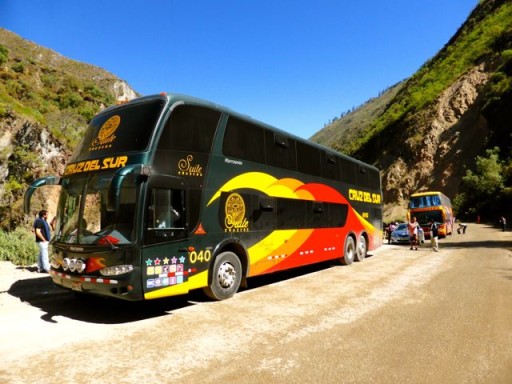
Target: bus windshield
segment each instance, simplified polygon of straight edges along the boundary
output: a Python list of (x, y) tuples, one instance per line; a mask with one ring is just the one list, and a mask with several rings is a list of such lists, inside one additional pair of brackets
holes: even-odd
[(124, 153), (132, 151), (142, 151), (147, 149), (155, 128), (157, 122), (160, 116), (165, 103), (163, 99), (157, 99), (127, 106), (123, 106), (105, 112), (92, 119), (82, 141), (76, 149), (72, 161), (76, 161), (105, 156), (110, 156), (114, 153)]
[(428, 225), (429, 221), (432, 220), (437, 223), (441, 223), (445, 222), (445, 218), (443, 216), (443, 211), (441, 210), (431, 210), (427, 211), (414, 212), (411, 216), (415, 216), (420, 225), (424, 226)]
[(88, 245), (93, 244), (98, 245), (113, 246), (133, 243), (133, 234), (136, 200), (136, 191), (134, 181), (126, 180), (121, 187), (119, 208), (115, 212), (107, 209), (109, 187), (112, 179), (112, 173), (97, 173), (95, 174), (76, 176), (63, 180), (58, 210), (58, 214), (55, 232), (57, 242), (72, 244)]
[(441, 205), (441, 199), (439, 195), (427, 195), (423, 196), (412, 196), (410, 200), (409, 207), (410, 209), (419, 208), (423, 208), (428, 207), (437, 206)]

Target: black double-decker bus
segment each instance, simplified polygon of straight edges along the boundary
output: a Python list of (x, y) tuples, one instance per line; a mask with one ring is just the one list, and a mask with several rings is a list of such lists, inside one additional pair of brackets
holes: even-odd
[(374, 167), (289, 134), (209, 102), (181, 95), (161, 94), (137, 99), (105, 110), (95, 116), (61, 177), (50, 176), (34, 181), (25, 194), (25, 211), (30, 213), (30, 201), (34, 191), (43, 185), (59, 185), (61, 189), (58, 205), (50, 274), (55, 284), (71, 290), (129, 300), (150, 299), (181, 294), (201, 288), (212, 298), (220, 300), (232, 296), (249, 277), (338, 258), (345, 264), (363, 260), (368, 252), (382, 243), (382, 196), (379, 170)]

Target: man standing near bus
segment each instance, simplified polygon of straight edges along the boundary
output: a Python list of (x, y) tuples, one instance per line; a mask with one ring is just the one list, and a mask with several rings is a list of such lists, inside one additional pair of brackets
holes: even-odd
[(408, 224), (408, 229), (410, 241), (410, 250), (413, 250), (413, 246), (417, 251), (418, 249), (418, 237), (419, 225), (416, 220), (416, 217), (412, 217), (410, 222)]
[(430, 229), (430, 233), (432, 248), (435, 252), (438, 252), (439, 248), (438, 243), (438, 235), (439, 237), (438, 230), (438, 226), (433, 219), (429, 219)]
[(37, 217), (34, 223), (35, 239), (37, 244), (39, 248), (39, 252), (37, 264), (38, 264), (38, 272), (43, 273), (48, 273), (50, 270), (48, 250), (49, 241), (51, 240), (50, 226), (47, 221), (48, 216), (48, 212), (45, 210), (41, 210), (38, 214), (38, 219)]

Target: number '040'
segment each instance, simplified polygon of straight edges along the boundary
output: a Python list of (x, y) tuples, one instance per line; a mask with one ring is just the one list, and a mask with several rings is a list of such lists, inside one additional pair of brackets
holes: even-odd
[(202, 250), (198, 252), (197, 251), (193, 251), (189, 253), (189, 259), (192, 264), (199, 262), (207, 262), (211, 259), (211, 255), (212, 255), (210, 250)]

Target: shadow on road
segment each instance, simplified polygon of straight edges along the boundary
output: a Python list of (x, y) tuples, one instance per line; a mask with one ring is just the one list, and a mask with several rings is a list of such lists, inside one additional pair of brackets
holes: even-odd
[(166, 315), (171, 311), (192, 305), (193, 295), (176, 297), (172, 300), (164, 299), (151, 301), (131, 302), (102, 297), (79, 295), (55, 286), (49, 276), (20, 280), (15, 282), (8, 291), (9, 294), (34, 307), (40, 308), (45, 314), (40, 318), (49, 322), (57, 322), (53, 317), (60, 316), (68, 317), (75, 320), (94, 323), (114, 324), (131, 322)]
[(473, 241), (469, 239), (467, 240), (463, 239), (456, 242), (442, 242), (442, 239), (440, 242), (443, 248), (480, 248), (478, 247), (487, 248), (499, 248), (512, 249), (512, 240), (508, 241), (501, 240), (497, 240)]
[[(63, 289), (55, 285), (49, 276), (36, 274), (34, 278), (19, 280), (12, 284), (7, 293), (34, 307), (40, 308), (45, 314), (40, 317), (44, 320), (50, 322), (58, 322), (54, 317), (61, 316), (84, 322), (110, 324), (118, 324), (131, 322), (168, 315), (172, 312), (189, 306), (211, 301), (203, 294), (202, 290), (192, 291), (186, 295), (147, 301), (133, 302), (101, 297), (80, 294)], [(250, 278), (246, 288), (240, 288), (241, 292), (284, 281), (340, 265), (334, 261), (330, 261), (281, 272)]]

